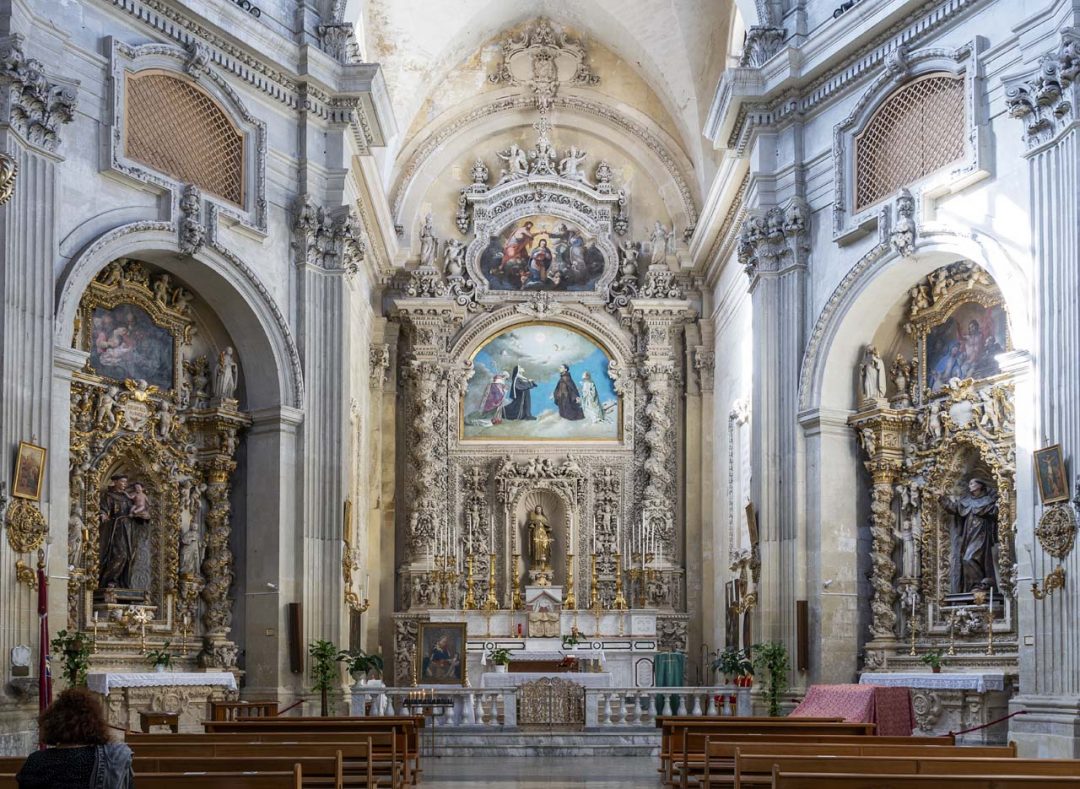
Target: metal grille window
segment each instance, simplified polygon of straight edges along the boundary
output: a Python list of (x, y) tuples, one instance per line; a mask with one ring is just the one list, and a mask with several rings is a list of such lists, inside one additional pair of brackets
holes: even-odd
[(964, 78), (932, 73), (896, 90), (876, 111), (865, 128), (855, 139), (855, 210), (859, 211), (893, 194), (901, 188), (964, 157)]
[(190, 81), (160, 72), (150, 71), (128, 75), (126, 82), (126, 155), (185, 183), (193, 183), (202, 189), (239, 205), (243, 200), (244, 158), (244, 137), (214, 99)]

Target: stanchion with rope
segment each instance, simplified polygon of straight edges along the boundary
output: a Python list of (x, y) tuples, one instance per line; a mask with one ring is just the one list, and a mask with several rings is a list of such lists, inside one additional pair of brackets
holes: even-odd
[(976, 726), (956, 732), (950, 730), (949, 735), (954, 737), (973, 732), (989, 727), (1010, 719), (1015, 716), (1027, 714), (1028, 710), (1020, 710), (1008, 714), (987, 723)]

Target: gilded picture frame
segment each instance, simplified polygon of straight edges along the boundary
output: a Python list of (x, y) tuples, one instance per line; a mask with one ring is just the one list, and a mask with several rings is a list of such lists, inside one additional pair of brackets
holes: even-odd
[(1034, 452), (1034, 462), (1041, 502), (1045, 505), (1069, 500), (1070, 492), (1065, 470), (1063, 455), (1060, 444), (1054, 444)]
[(466, 652), (467, 622), (420, 622), (418, 627), (415, 664), (415, 685), (426, 685), (466, 686), (468, 681)]
[(46, 465), (47, 452), (45, 448), (26, 442), (20, 442), (14, 472), (12, 487), (12, 496), (19, 498), (34, 501), (40, 501)]

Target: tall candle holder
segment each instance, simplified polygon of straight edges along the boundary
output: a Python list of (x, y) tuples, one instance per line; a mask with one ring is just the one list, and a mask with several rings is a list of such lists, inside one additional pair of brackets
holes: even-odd
[(600, 608), (599, 592), (598, 585), (599, 587), (598, 569), (597, 565), (598, 555), (594, 553), (590, 556), (591, 562), (590, 603), (589, 607), (594, 610)]
[(993, 625), (994, 617), (992, 607), (992, 603), (987, 603), (987, 629), (988, 639), (985, 654), (991, 656), (995, 654), (993, 636)]
[(620, 610), (625, 610), (629, 607), (623, 593), (623, 584), (621, 560), (621, 553), (614, 553), (615, 563), (615, 597), (613, 603), (614, 608)]
[(917, 622), (916, 618), (913, 616), (909, 621), (909, 628), (911, 636), (911, 641), (909, 655), (915, 657), (917, 653), (916, 648)]
[(98, 626), (98, 611), (93, 611), (93, 632), (91, 650), (92, 654), (97, 654)]
[(432, 574), (434, 581), (439, 585), (440, 595), (439, 593), (440, 605), (444, 609), (449, 606), (449, 591), (460, 576), (457, 570), (456, 557), (449, 554), (435, 556), (435, 569)]
[(520, 554), (512, 554), (511, 571), (511, 591), (510, 610), (513, 611), (524, 608), (524, 601), (521, 593), (519, 571)]
[(475, 610), (477, 606), (475, 595), (474, 564), (474, 555), (470, 553), (466, 555), (466, 579), (465, 577), (466, 588), (463, 603), (464, 610)]
[(183, 616), (182, 622), (180, 630), (181, 636), (181, 656), (187, 657), (187, 636), (190, 628), (189, 623), (189, 615), (185, 613)]
[(955, 628), (957, 616), (957, 611), (953, 610), (950, 615), (949, 620), (949, 646), (946, 654), (951, 657), (956, 655), (955, 646)]
[(577, 608), (576, 601), (576, 596), (574, 588), (574, 554), (568, 553), (566, 556), (566, 589), (563, 604), (563, 609), (574, 610)]
[[(496, 554), (493, 553), (489, 555), (489, 574), (487, 594), (484, 603), (484, 610), (491, 612), (499, 609), (499, 602), (496, 595)], [(489, 628), (490, 633), (490, 623)]]

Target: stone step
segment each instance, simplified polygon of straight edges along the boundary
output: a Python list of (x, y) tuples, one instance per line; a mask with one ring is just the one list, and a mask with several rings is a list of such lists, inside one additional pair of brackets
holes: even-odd
[[(447, 756), (583, 756), (658, 756), (661, 734), (647, 731), (615, 733), (598, 731), (552, 731), (542, 730), (507, 732), (456, 731), (452, 733), (441, 730), (436, 733), (436, 754)], [(423, 733), (424, 753), (429, 747), (429, 730)]]

